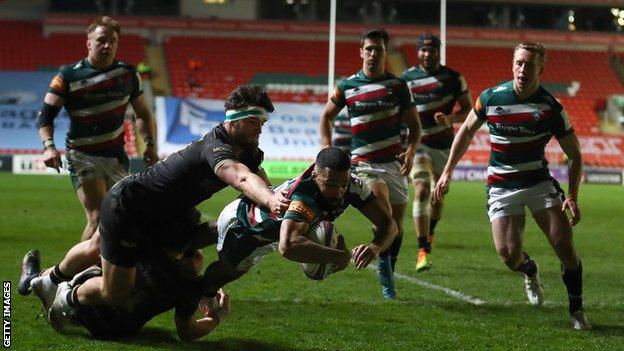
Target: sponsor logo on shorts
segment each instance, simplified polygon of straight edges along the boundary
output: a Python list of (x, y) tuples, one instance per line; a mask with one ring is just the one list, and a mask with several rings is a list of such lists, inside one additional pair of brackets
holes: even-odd
[(135, 242), (131, 242), (126, 240), (121, 240), (120, 242), (121, 246), (128, 248), (132, 248), (136, 247), (136, 243)]

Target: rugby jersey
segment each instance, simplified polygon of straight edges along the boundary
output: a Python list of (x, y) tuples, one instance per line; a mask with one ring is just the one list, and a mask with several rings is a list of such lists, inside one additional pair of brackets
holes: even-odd
[(61, 97), (65, 100), (65, 108), (70, 118), (70, 126), (66, 138), (66, 148), (73, 149), (100, 156), (116, 156), (123, 152), (124, 138), (124, 131), (123, 122), (127, 106), (130, 101), (142, 94), (141, 82), (135, 67), (116, 60), (112, 65), (104, 69), (98, 69), (90, 65), (86, 58), (75, 63), (64, 66), (51, 82), (48, 91)]
[(237, 211), (237, 217), (239, 224), (239, 228), (234, 228), (237, 235), (245, 236), (249, 235), (258, 239), (257, 245), (260, 246), (279, 241), (280, 224), (285, 218), (300, 222), (306, 222), (312, 225), (321, 220), (333, 221), (343, 213), (349, 205), (360, 208), (375, 198), (371, 190), (365, 185), (361, 179), (352, 174), (347, 191), (339, 203), (333, 206), (326, 204), (322, 201), (320, 190), (310, 175), (309, 171), (298, 178), (287, 180), (276, 188), (275, 192), (287, 190), (291, 201), (288, 210), (282, 215), (272, 213), (257, 205), (247, 198), (243, 198), (240, 202)]
[(480, 95), (475, 104), (474, 110), (479, 119), (486, 121), (490, 132), (491, 152), (488, 169), (488, 185), (506, 188), (521, 188), (531, 186), (551, 178), (545, 156), (545, 146), (554, 135), (558, 140), (574, 132), (567, 114), (561, 104), (548, 92), (541, 85), (535, 93), (523, 101), (518, 100), (513, 88), (513, 80), (494, 87), (487, 89)]
[(346, 79), (339, 82), (330, 99), (335, 104), (340, 108), (347, 106), (351, 127), (352, 136), (351, 145), (351, 163), (362, 162), (374, 162), (379, 163), (395, 161), (397, 155), (404, 151), (400, 145), (400, 134), (401, 112), (406, 109), (415, 106), (413, 99), (405, 82), (387, 72), (381, 77), (373, 79), (369, 78), (361, 71)]
[(333, 128), (332, 141), (332, 145), (339, 148), (344, 151), (349, 155), (351, 151), (351, 127), (349, 118), (347, 114), (341, 113), (334, 119)]
[(461, 74), (445, 66), (440, 66), (439, 70), (433, 74), (428, 73), (420, 67), (412, 67), (403, 72), (400, 78), (406, 81), (415, 101), (420, 119), (422, 128), (422, 134), (421, 143), (429, 147), (437, 149), (449, 149), (452, 145), (454, 134), (452, 125), (437, 124), (434, 118), (435, 112), (442, 112), (446, 114), (451, 114), (453, 110), (455, 103), (461, 96), (467, 92), (467, 85), (465, 80)]

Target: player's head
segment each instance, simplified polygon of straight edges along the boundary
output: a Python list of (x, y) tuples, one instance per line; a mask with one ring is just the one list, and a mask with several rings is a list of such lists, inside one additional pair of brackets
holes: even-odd
[(253, 85), (240, 85), (227, 96), (224, 104), (226, 115), (225, 120), (226, 128), (231, 137), (238, 143), (244, 146), (251, 147), (258, 147), (258, 141), (262, 126), (267, 120), (267, 114), (274, 111), (274, 107), (267, 93), (262, 87)]
[(420, 65), (427, 71), (436, 71), (439, 67), (440, 61), (440, 55), (439, 57), (441, 41), (438, 37), (430, 33), (423, 33), (418, 37), (417, 41), (416, 46), (418, 50), (418, 57)]
[(363, 61), (363, 68), (367, 74), (375, 74), (375, 75), (383, 73), (385, 69), (385, 63), (387, 55), (387, 50), (389, 39), (387, 32), (381, 28), (372, 28), (363, 33), (361, 37), (360, 48), (360, 56)]
[(531, 93), (538, 88), (540, 77), (542, 73), (546, 59), (546, 52), (544, 47), (540, 43), (534, 42), (522, 42), (515, 47), (513, 56), (512, 69), (514, 80), (514, 89), (522, 93)]
[(118, 46), (119, 37), (121, 34), (121, 30), (119, 24), (108, 16), (103, 16), (93, 21), (87, 29), (87, 44), (89, 62), (99, 68), (109, 66), (115, 59)]
[(348, 155), (338, 147), (329, 147), (322, 150), (317, 154), (314, 170), (312, 176), (320, 190), (322, 198), (321, 201), (328, 205), (332, 206), (340, 202), (348, 189), (350, 181), (350, 159)]

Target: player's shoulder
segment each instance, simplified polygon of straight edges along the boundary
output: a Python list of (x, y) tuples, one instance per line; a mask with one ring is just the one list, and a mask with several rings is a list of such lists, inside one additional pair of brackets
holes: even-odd
[(427, 75), (427, 73), (418, 66), (413, 66), (403, 71), (403, 72), (400, 77), (405, 80), (411, 80), (421, 78)]
[(76, 72), (86, 68), (87, 66), (84, 59), (75, 62), (63, 65), (59, 68), (59, 73), (62, 75), (74, 74), (74, 72)]
[(133, 65), (123, 61), (118, 60), (113, 63), (115, 67), (122, 67), (132, 71), (136, 71), (136, 66)]
[(537, 94), (538, 95), (540, 100), (542, 100), (541, 102), (545, 103), (551, 106), (552, 108), (557, 109), (561, 109), (563, 108), (560, 102), (548, 91), (542, 86), (540, 85), (538, 89)]
[(442, 64), (440, 71), (441, 69), (441, 72), (446, 74), (456, 79), (462, 77), (462, 74), (458, 71), (450, 67), (443, 65)]
[(508, 81), (492, 87), (485, 89), (480, 95), (481, 102), (485, 102), (494, 99), (506, 99), (514, 95), (513, 90), (513, 81)]

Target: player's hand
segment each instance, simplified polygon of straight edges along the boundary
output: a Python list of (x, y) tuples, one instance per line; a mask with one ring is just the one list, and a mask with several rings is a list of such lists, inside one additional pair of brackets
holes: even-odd
[(155, 147), (153, 144), (147, 146), (143, 155), (143, 159), (144, 163), (148, 166), (151, 166), (155, 164), (159, 160), (157, 152)]
[(398, 155), (397, 156), (397, 160), (402, 164), (401, 169), (400, 171), (403, 176), (409, 176), (410, 173), (412, 168), (413, 164), (414, 153), (409, 151), (410, 150), (407, 150), (402, 153)]
[(215, 313), (219, 318), (222, 321), (225, 317), (229, 316), (231, 310), (229, 296), (223, 289), (219, 289), (216, 296), (220, 309)]
[(334, 262), (334, 267), (332, 267), (332, 272), (335, 272), (343, 270), (349, 265), (351, 258), (351, 254), (347, 248), (345, 242), (343, 235), (338, 235), (336, 249), (341, 250), (343, 253), (338, 261)]
[(361, 269), (367, 267), (372, 261), (376, 259), (378, 255), (373, 248), (369, 245), (358, 245), (352, 249), (352, 254), (356, 268), (357, 269)]
[(450, 185), (451, 180), (451, 176), (448, 172), (443, 172), (440, 177), (437, 183), (433, 194), (432, 201), (434, 203), (441, 201), (445, 193), (447, 193)]
[(562, 211), (564, 211), (568, 210), (571, 217), (570, 219), (569, 217), (569, 225), (574, 226), (580, 222), (581, 216), (580, 209), (575, 199), (568, 197), (567, 197), (563, 203), (562, 207)]
[(47, 167), (50, 167), (56, 169), (59, 174), (60, 172), (60, 167), (62, 166), (61, 155), (59, 151), (55, 148), (53, 147), (49, 147), (44, 150), (43, 156), (44, 162)]
[(442, 125), (451, 125), (450, 116), (442, 112), (436, 112), (433, 116), (437, 124)]
[(268, 207), (271, 212), (283, 214), (288, 208), (290, 204), (291, 200), (286, 197), (287, 193), (286, 189), (281, 191), (273, 194), (268, 202)]

